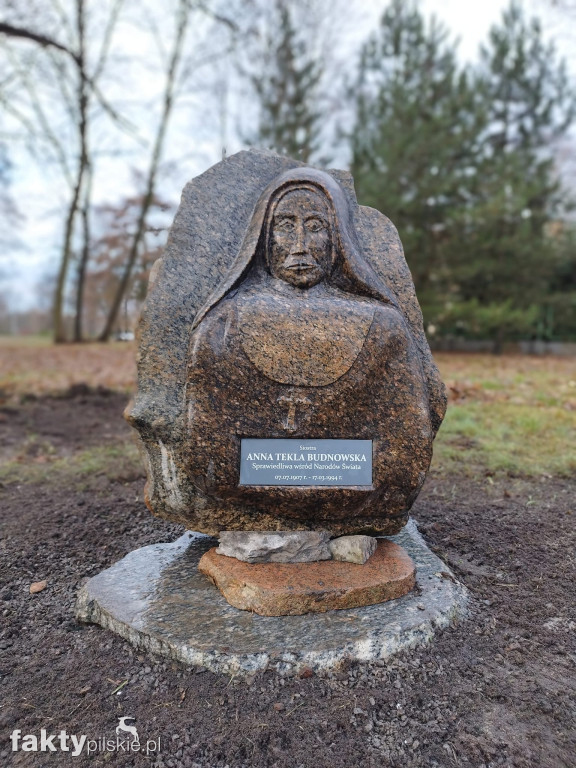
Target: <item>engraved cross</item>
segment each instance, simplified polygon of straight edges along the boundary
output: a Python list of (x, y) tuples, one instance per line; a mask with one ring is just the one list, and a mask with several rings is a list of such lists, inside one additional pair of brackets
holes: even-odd
[(278, 398), (277, 402), (281, 404), (288, 404), (288, 411), (285, 419), (283, 420), (282, 425), (285, 430), (289, 432), (293, 432), (297, 430), (296, 421), (296, 410), (298, 405), (304, 406), (304, 407), (312, 405), (312, 401), (305, 397), (293, 397), (291, 393), (289, 396), (282, 396)]

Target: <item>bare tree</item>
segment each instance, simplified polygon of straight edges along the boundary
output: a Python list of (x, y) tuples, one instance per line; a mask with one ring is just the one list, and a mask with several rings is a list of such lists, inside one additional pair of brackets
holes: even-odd
[[(41, 168), (49, 164), (57, 168), (68, 189), (62, 225), (62, 243), (53, 306), (54, 339), (59, 342), (69, 339), (70, 322), (65, 313), (73, 313), (73, 339), (83, 340), (83, 312), (86, 277), (91, 256), (90, 247), (93, 210), (105, 154), (118, 158), (130, 151), (139, 153), (134, 167), (139, 167), (143, 149), (147, 152), (144, 192), (124, 266), (100, 338), (109, 339), (139, 256), (151, 204), (163, 170), (165, 147), (175, 109), (190, 110), (193, 89), (205, 88), (211, 65), (225, 57), (239, 31), (234, 19), (251, 0), (168, 0), (161, 9), (151, 0), (31, 0), (25, 5), (9, 0), (0, 0), (1, 33), (8, 43), (0, 54), (6, 65), (7, 77), (0, 76), (0, 117), (8, 128), (5, 135), (26, 147)], [(130, 28), (143, 43), (138, 52), (125, 42), (130, 36)], [(118, 159), (118, 176), (126, 176), (127, 162)], [(137, 70), (138, 81), (117, 74)], [(123, 38), (115, 32), (117, 25), (129, 37)], [(155, 52), (149, 48), (150, 39), (156, 42)], [(76, 265), (75, 280), (71, 281), (72, 266)], [(113, 77), (113, 64), (119, 64)], [(159, 93), (160, 78), (164, 81)]]
[(125, 265), (123, 274), (112, 302), (106, 323), (100, 337), (100, 341), (107, 341), (110, 336), (136, 260), (145, 229), (147, 215), (154, 197), (157, 176), (169, 120), (174, 106), (174, 94), (184, 49), (184, 44), (190, 19), (190, 5), (189, 0), (178, 0), (177, 10), (174, 19), (174, 35), (165, 76), (165, 84), (162, 108), (152, 149), (148, 171), (145, 191), (142, 201), (134, 235)]
[(162, 104), (153, 142), (146, 177), (145, 191), (142, 200), (136, 227), (122, 277), (111, 305), (107, 320), (99, 339), (104, 342), (109, 339), (114, 327), (119, 310), (129, 284), (131, 275), (138, 256), (144, 234), (146, 230), (146, 219), (156, 192), (156, 186), (169, 124), (178, 97), (186, 87), (193, 76), (206, 64), (213, 64), (223, 56), (232, 43), (228, 40), (222, 49), (218, 49), (205, 55), (185, 57), (186, 37), (190, 24), (193, 10), (212, 20), (217, 25), (225, 28), (234, 34), (238, 30), (233, 20), (220, 11), (216, 2), (210, 7), (205, 3), (188, 0), (177, 0), (173, 21), (172, 41), (166, 60)]
[[(65, 6), (53, 0), (49, 4), (28, 8), (28, 15), (13, 22), (4, 20), (0, 26), (0, 33), (12, 40), (34, 44), (34, 50), (24, 50), (18, 45), (7, 50), (10, 87), (2, 89), (0, 99), (5, 112), (25, 128), (26, 141), (33, 155), (41, 162), (51, 161), (56, 163), (70, 190), (70, 195), (64, 221), (62, 246), (53, 304), (53, 329), (55, 342), (65, 342), (64, 306), (75, 237), (82, 241), (76, 304), (77, 312), (74, 337), (78, 342), (82, 337), (81, 321), (83, 278), (88, 253), (90, 188), (89, 182), (92, 159), (89, 144), (90, 122), (95, 118), (94, 101), (118, 124), (123, 120), (108, 103), (99, 89), (98, 81), (104, 70), (110, 47), (110, 41), (124, 0), (110, 0), (105, 5), (106, 17), (98, 32), (88, 26), (88, 0), (73, 0)], [(94, 54), (89, 58), (88, 40), (93, 40)], [(67, 121), (64, 129), (62, 116)], [(39, 33), (35, 27), (43, 27)]]
[[(72, 195), (66, 219), (64, 241), (54, 300), (54, 339), (57, 344), (65, 341), (65, 332), (63, 322), (63, 308), (64, 294), (72, 247), (72, 238), (85, 176), (89, 165), (88, 144), (88, 121), (87, 117), (88, 97), (86, 77), (86, 33), (85, 0), (75, 0), (76, 24), (78, 47), (77, 61), (78, 65), (76, 90), (77, 94), (78, 116), (77, 125), (79, 145), (79, 154), (76, 177), (72, 191)], [(81, 328), (75, 327), (81, 334)]]
[[(80, 215), (82, 232), (81, 240), (82, 244), (78, 262), (76, 289), (74, 328), (74, 341), (79, 342), (83, 340), (83, 308), (85, 279), (90, 252), (90, 210), (92, 195), (93, 161), (89, 147), (88, 127), (89, 101), (95, 94), (95, 87), (103, 72), (108, 58), (113, 34), (124, 0), (113, 0), (106, 22), (98, 57), (93, 74), (89, 75), (87, 71), (86, 52), (86, 35), (85, 24), (80, 18), (78, 23), (79, 59), (79, 81), (78, 102), (80, 119), (78, 123), (81, 152), (78, 167), (78, 173), (83, 189), (83, 200), (80, 207), (80, 199), (76, 199), (75, 217)], [(75, 0), (83, 8), (85, 0)], [(115, 120), (119, 117), (114, 113)]]
[[(95, 206), (93, 212), (93, 236), (90, 241), (91, 261), (86, 276), (86, 323), (90, 334), (94, 336), (106, 320), (112, 300), (117, 291), (133, 241), (133, 236), (142, 205), (142, 194), (122, 198), (116, 203)], [(129, 331), (145, 296), (150, 270), (155, 260), (159, 258), (166, 241), (167, 228), (174, 213), (174, 205), (168, 201), (155, 196), (149, 208), (149, 215), (137, 260), (132, 271), (131, 279), (123, 298), (122, 305), (123, 313), (122, 330)], [(136, 185), (142, 180), (136, 179)], [(119, 318), (115, 330), (119, 327)]]
[(9, 37), (18, 38), (30, 41), (46, 48), (54, 48), (67, 54), (78, 64), (80, 63), (78, 55), (67, 47), (56, 40), (50, 37), (27, 28), (12, 24), (0, 21), (0, 34)]
[(14, 247), (19, 244), (13, 233), (23, 218), (16, 205), (10, 192), (10, 173), (11, 169), (5, 147), (0, 143), (0, 212), (4, 225), (0, 230), (0, 252), (9, 245)]

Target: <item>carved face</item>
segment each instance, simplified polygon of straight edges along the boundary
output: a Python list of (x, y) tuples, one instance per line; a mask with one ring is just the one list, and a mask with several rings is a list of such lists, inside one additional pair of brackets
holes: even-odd
[(329, 204), (324, 195), (307, 189), (297, 189), (287, 193), (276, 206), (272, 220), (269, 255), (268, 260), (270, 271), (273, 276), (299, 288), (309, 288), (321, 282), (330, 276), (333, 268), (333, 252), (331, 238), (331, 212)]

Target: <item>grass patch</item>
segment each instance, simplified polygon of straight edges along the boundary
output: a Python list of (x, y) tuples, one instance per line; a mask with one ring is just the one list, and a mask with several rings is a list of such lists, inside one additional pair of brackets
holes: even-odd
[(112, 445), (90, 447), (65, 457), (56, 457), (45, 451), (32, 460), (25, 456), (18, 457), (0, 465), (0, 482), (5, 484), (14, 483), (29, 483), (53, 486), (65, 484), (81, 490), (86, 490), (101, 484), (101, 478), (105, 477), (111, 482), (129, 482), (145, 476), (137, 445), (131, 440)]
[(450, 400), (447, 414), (436, 441), (432, 468), (437, 471), (478, 473), (483, 472), (525, 475), (571, 475), (576, 469), (576, 456), (573, 447), (576, 443), (576, 360), (568, 358), (450, 354), (439, 354), (436, 359), (449, 393)]
[(453, 403), (449, 408), (435, 444), (433, 470), (450, 472), (461, 471), (467, 468), (524, 475), (539, 475), (544, 474), (565, 476), (574, 474), (576, 470), (576, 452), (569, 447), (576, 445), (576, 412), (557, 407), (542, 407), (504, 402), (483, 403), (479, 402)]
[(47, 334), (27, 335), (6, 335), (0, 334), (0, 348), (5, 347), (15, 348), (46, 347), (53, 345), (51, 336)]

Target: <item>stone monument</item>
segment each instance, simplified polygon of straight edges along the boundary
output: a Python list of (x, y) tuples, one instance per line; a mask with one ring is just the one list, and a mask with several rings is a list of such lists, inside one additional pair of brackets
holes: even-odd
[[(383, 214), (356, 206), (350, 177), (340, 172), (324, 172), (276, 155), (243, 152), (207, 172), (187, 189), (173, 228), (165, 257), (156, 266), (141, 324), (138, 392), (125, 417), (140, 434), (148, 471), (146, 499), (151, 511), (200, 532), (321, 530), (339, 534), (395, 534), (405, 525), (410, 508), (424, 481), (432, 453), (432, 442), (445, 410), (445, 393), (424, 335), (418, 303), (397, 235)], [(222, 547), (204, 571), (212, 577), (225, 566)]]
[(414, 289), (396, 231), (382, 213), (356, 206), (350, 175), (303, 167), (286, 158), (253, 151), (233, 156), (193, 181), (185, 191), (164, 258), (155, 265), (139, 331), (138, 394), (125, 416), (141, 437), (148, 473), (146, 500), (151, 511), (197, 531), (327, 529), (336, 534), (365, 532), (387, 534), (399, 532), (421, 487), (430, 462), (433, 437), (442, 420), (446, 402), (445, 391), (427, 345)]
[(421, 314), (396, 229), (382, 213), (357, 205), (351, 175), (341, 171), (322, 171), (266, 151), (239, 152), (187, 184), (162, 258), (154, 266), (138, 333), (138, 391), (125, 416), (138, 433), (147, 470), (146, 503), (153, 513), (221, 540), (202, 555), (199, 566), (232, 605), (269, 616), (344, 609), (392, 600), (410, 591), (415, 583), (415, 564), (398, 543), (375, 536), (393, 536), (402, 530), (430, 466), (433, 439), (444, 415), (447, 398), (423, 331)]

